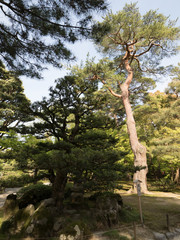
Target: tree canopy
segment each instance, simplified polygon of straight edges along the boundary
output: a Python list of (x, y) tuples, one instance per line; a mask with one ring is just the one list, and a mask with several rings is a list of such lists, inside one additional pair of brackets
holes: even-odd
[(4, 65), (0, 62), (0, 136), (4, 135), (3, 134), (11, 129), (15, 129), (16, 128), (21, 124), (31, 120), (32, 118), (33, 117), (29, 115), (28, 109), (30, 108), (30, 102), (26, 97), (24, 93), (24, 89), (23, 89), (21, 80), (12, 72), (5, 69)]
[(42, 1), (37, 1), (33, 0), (29, 1), (23, 0), (16, 0), (12, 1), (0, 0), (0, 12), (1, 16), (0, 25), (0, 58), (4, 63), (5, 65), (14, 70), (19, 74), (28, 75), (32, 77), (40, 77), (40, 71), (43, 67), (42, 64), (48, 63), (60, 68), (62, 59), (72, 59), (72, 54), (65, 44), (69, 42), (73, 43), (77, 40), (84, 36), (88, 36), (90, 32), (90, 27), (89, 23), (91, 22), (93, 11), (101, 11), (106, 9), (107, 5), (105, 0), (84, 0), (80, 1), (76, 0), (74, 1), (70, 0), (66, 1), (55, 0), (51, 1), (46, 0)]

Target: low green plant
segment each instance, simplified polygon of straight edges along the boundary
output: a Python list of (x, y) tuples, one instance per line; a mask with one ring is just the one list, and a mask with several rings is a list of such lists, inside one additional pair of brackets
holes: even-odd
[(175, 190), (175, 189), (177, 186), (177, 184), (173, 181), (169, 178), (171, 177), (165, 176), (167, 177), (162, 178), (157, 181), (155, 181), (152, 183), (151, 184), (153, 188), (154, 186), (156, 191), (170, 192), (174, 190)]
[(102, 236), (108, 238), (110, 240), (127, 240), (129, 239), (125, 236), (120, 235), (118, 231), (116, 230), (113, 230), (106, 232), (102, 234)]
[(9, 219), (7, 220), (2, 222), (0, 231), (1, 231), (2, 234), (6, 234), (9, 233), (10, 229), (13, 227), (13, 223), (12, 223), (11, 219)]
[(139, 211), (138, 213), (137, 209), (132, 208), (128, 207), (123, 207), (121, 210), (120, 216), (120, 220), (123, 222), (129, 223), (132, 222), (139, 221)]

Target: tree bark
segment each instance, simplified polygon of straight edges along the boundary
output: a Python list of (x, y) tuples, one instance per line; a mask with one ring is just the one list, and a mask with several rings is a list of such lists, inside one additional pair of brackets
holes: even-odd
[(53, 187), (53, 197), (55, 200), (56, 205), (60, 211), (61, 210), (63, 209), (63, 204), (65, 188), (67, 181), (67, 173), (62, 171), (63, 170), (58, 169), (56, 173), (55, 182), (54, 180)]
[[(129, 138), (132, 150), (134, 154), (134, 165), (137, 169), (138, 166), (140, 169), (134, 173), (133, 180), (133, 181), (138, 180), (142, 181), (141, 182), (141, 189), (142, 193), (144, 193), (148, 192), (147, 185), (147, 180), (146, 176), (148, 171), (147, 161), (146, 154), (146, 147), (141, 144), (138, 139), (135, 123), (131, 106), (129, 99), (129, 86), (133, 78), (133, 71), (128, 62), (128, 60), (125, 60), (125, 67), (128, 73), (127, 79), (126, 79), (125, 83), (121, 84), (120, 86), (122, 94), (121, 96), (126, 113), (127, 121), (127, 128), (129, 136)], [(137, 192), (135, 183), (134, 185), (134, 189), (133, 187), (132, 192)], [(143, 167), (143, 169), (140, 168)]]
[(174, 179), (174, 183), (175, 181), (178, 185), (179, 181), (180, 173), (180, 169), (178, 167), (176, 170), (175, 178)]

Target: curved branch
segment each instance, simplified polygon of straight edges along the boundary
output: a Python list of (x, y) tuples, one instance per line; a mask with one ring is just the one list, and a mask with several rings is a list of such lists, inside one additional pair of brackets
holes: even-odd
[[(121, 95), (116, 93), (109, 87), (107, 87), (110, 93), (114, 96), (120, 98), (123, 96)], [(105, 81), (100, 79), (101, 82), (105, 85), (106, 85)]]
[[(83, 27), (70, 25), (68, 24), (60, 24), (56, 22), (53, 22), (45, 18), (40, 16), (41, 15), (36, 14), (29, 9), (25, 8), (23, 8), (24, 12), (25, 12), (42, 20), (43, 21), (48, 23), (54, 25), (65, 28), (72, 28), (86, 30), (91, 30), (91, 29)], [(19, 9), (13, 7), (8, 3), (7, 3), (2, 0), (0, 2), (0, 3), (6, 6), (13, 12), (22, 18), (23, 18), (25, 19), (24, 15), (22, 15), (20, 11), (19, 10)]]

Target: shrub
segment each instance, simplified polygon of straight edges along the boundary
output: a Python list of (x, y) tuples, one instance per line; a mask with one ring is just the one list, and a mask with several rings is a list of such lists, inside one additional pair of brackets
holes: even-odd
[(4, 174), (1, 178), (1, 179), (0, 183), (3, 188), (4, 188), (21, 187), (25, 185), (26, 184), (31, 183), (33, 180), (33, 178), (27, 174), (23, 173), (19, 171), (14, 172), (13, 170), (10, 174), (10, 172)]
[(3, 221), (1, 227), (1, 233), (5, 234), (9, 233), (10, 229), (13, 227), (13, 223), (12, 223), (11, 219), (9, 220)]
[(30, 204), (36, 205), (38, 203), (43, 200), (51, 197), (52, 193), (52, 187), (50, 186), (45, 185), (41, 184), (34, 184), (36, 185), (31, 185), (27, 187), (22, 188), (19, 192), (18, 194), (18, 198), (19, 208), (24, 208)]

